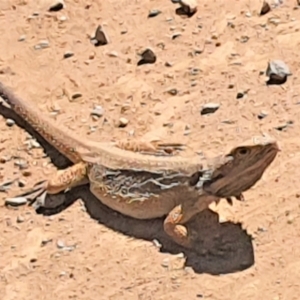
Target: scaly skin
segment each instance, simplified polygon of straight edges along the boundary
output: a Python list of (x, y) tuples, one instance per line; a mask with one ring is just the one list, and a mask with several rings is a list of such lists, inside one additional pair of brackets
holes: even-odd
[[(98, 143), (80, 138), (68, 130), (57, 125), (51, 120), (46, 117), (32, 104), (19, 98), (7, 87), (0, 83), (0, 96), (11, 106), (14, 111), (22, 117), (51, 144), (75, 164), (69, 168), (59, 172), (50, 179), (40, 183), (31, 190), (35, 197), (42, 195), (42, 204), (46, 194), (54, 194), (90, 181), (90, 190), (99, 200), (109, 207), (123, 214), (139, 219), (146, 219), (159, 217), (167, 215), (164, 224), (165, 231), (175, 242), (186, 247), (191, 247), (193, 238), (184, 225), (195, 215), (205, 209), (213, 202), (225, 198), (230, 199), (232, 196), (242, 200), (242, 193), (252, 187), (261, 177), (266, 169), (275, 158), (279, 150), (276, 141), (270, 138), (262, 137), (257, 137), (246, 143), (233, 148), (227, 155), (209, 159), (204, 159), (197, 156), (186, 158), (175, 156), (156, 156), (160, 145), (140, 143)], [(144, 150), (153, 154), (141, 154)]]

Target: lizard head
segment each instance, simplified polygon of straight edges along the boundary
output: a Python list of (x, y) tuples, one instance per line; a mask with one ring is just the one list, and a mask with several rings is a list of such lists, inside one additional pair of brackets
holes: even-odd
[(224, 163), (219, 163), (212, 173), (210, 179), (203, 184), (203, 189), (207, 192), (222, 198), (234, 197), (239, 198), (243, 192), (249, 189), (260, 179), (267, 168), (273, 161), (280, 150), (276, 140), (272, 139), (273, 138), (262, 136), (264, 137), (254, 137), (250, 140), (232, 149), (224, 158)]

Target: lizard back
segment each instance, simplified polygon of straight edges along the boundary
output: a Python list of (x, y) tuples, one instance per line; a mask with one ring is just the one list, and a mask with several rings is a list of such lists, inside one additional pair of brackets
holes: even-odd
[(77, 136), (70, 130), (59, 125), (51, 119), (43, 115), (41, 111), (34, 105), (30, 101), (24, 100), (19, 97), (9, 88), (0, 82), (0, 95), (12, 108), (20, 116), (27, 122), (42, 136), (51, 144), (74, 163), (85, 161), (88, 163), (102, 165), (111, 169), (129, 169), (133, 170), (164, 171), (172, 170), (186, 174), (192, 174), (203, 168), (207, 161), (198, 155), (188, 158), (176, 156), (166, 157), (162, 157), (124, 150), (113, 146), (108, 142), (97, 142), (88, 140)]

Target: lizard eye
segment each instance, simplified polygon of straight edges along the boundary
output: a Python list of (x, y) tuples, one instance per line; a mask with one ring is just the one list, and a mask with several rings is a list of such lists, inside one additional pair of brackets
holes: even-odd
[(239, 155), (243, 156), (249, 153), (249, 149), (244, 147), (240, 148), (239, 148), (237, 152)]

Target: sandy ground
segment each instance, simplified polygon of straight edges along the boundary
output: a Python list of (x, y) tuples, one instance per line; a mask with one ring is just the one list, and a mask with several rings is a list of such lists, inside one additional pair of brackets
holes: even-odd
[[(22, 97), (33, 101), (44, 113), (63, 125), (92, 140), (109, 141), (124, 138), (147, 138), (158, 137), (167, 141), (180, 141), (188, 144), (191, 151), (203, 151), (207, 156), (221, 153), (232, 145), (255, 134), (267, 133), (279, 140), (282, 151), (255, 187), (245, 193), (246, 203), (237, 202), (231, 207), (223, 200), (217, 208), (203, 212), (193, 223), (199, 232), (200, 239), (196, 251), (188, 251), (173, 244), (162, 231), (162, 220), (138, 221), (120, 215), (103, 206), (84, 188), (71, 191), (65, 198), (73, 205), (54, 212), (36, 213), (33, 208), (26, 206), (10, 208), (4, 206), (4, 199), (48, 176), (58, 168), (64, 168), (68, 164), (52, 150), (36, 146), (34, 133), (28, 133), (12, 112), (2, 107), (0, 124), (1, 156), (0, 174), (2, 183), (14, 180), (7, 191), (0, 193), (0, 298), (4, 300), (23, 299), (226, 299), (299, 299), (300, 254), (299, 179), (300, 174), (299, 77), (300, 10), (295, 9), (296, 1), (290, 0), (263, 16), (257, 16), (261, 3), (257, 1), (199, 1), (198, 12), (189, 19), (174, 13), (178, 5), (168, 1), (82, 1), (67, 1), (65, 8), (57, 12), (47, 12), (49, 1), (0, 0), (0, 80), (10, 86)], [(290, 67), (292, 74), (284, 85), (266, 86), (263, 73), (271, 59), (281, 59)], [(95, 47), (88, 38), (101, 23), (110, 41), (106, 46)], [(156, 63), (137, 66), (138, 54), (149, 46), (157, 56)], [(209, 101), (221, 105), (214, 114), (200, 115), (201, 107)], [(103, 115), (97, 118), (90, 115), (96, 105), (103, 107)], [(154, 18), (146, 18), (150, 9), (157, 9), (162, 12)], [(119, 118), (125, 118), (130, 122), (123, 128), (118, 128)], [(49, 47), (40, 49), (36, 46), (44, 39)], [(65, 52), (73, 52), (73, 57), (64, 58)], [(237, 99), (238, 92), (244, 92), (244, 98)], [(73, 100), (74, 93), (81, 96)], [(217, 212), (223, 217), (221, 224)]]

